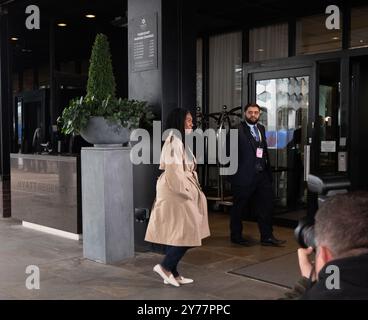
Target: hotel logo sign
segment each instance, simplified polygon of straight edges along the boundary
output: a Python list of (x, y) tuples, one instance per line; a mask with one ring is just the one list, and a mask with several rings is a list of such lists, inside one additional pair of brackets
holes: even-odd
[(142, 18), (140, 27), (143, 32), (144, 29), (145, 31), (147, 27), (146, 20), (145, 18)]
[(129, 23), (129, 38), (130, 58), (131, 72), (138, 72), (156, 69), (158, 68), (158, 56), (157, 17), (157, 13), (149, 15), (143, 16), (132, 19)]

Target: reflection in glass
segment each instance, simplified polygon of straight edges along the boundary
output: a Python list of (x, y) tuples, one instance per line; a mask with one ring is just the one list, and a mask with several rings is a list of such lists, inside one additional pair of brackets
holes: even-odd
[(283, 23), (281, 24), (277, 24), (264, 27), (256, 28), (250, 30), (249, 39), (249, 61), (251, 62), (279, 58), (288, 57), (288, 23)]
[(363, 7), (351, 8), (351, 25), (350, 44), (350, 48), (360, 48), (368, 46), (368, 6)]
[(337, 172), (337, 152), (341, 126), (339, 117), (340, 103), (340, 96), (339, 92), (340, 82), (340, 66), (338, 61), (332, 61), (319, 64), (319, 104), (318, 113), (319, 117), (318, 122), (319, 126), (315, 128), (319, 130), (320, 149), (319, 158), (318, 173), (324, 174), (328, 174)]
[(307, 137), (309, 90), (309, 76), (302, 77), (294, 77), (256, 81), (257, 104), (261, 106), (263, 112), (260, 121), (266, 128), (266, 133), (269, 150), (271, 165), (274, 173), (275, 191), (277, 201), (280, 206), (285, 207), (295, 207), (305, 200), (303, 182), (303, 154), (304, 146), (307, 141)]
[(327, 152), (322, 144), (327, 142), (336, 144), (337, 108), (337, 90), (333, 86), (319, 85), (319, 132), (321, 144), (320, 160), (319, 171), (322, 172), (327, 173), (336, 171), (336, 152)]
[[(242, 32), (235, 32), (210, 37), (209, 44), (209, 113), (219, 112), (223, 112), (223, 106), (226, 105), (228, 110), (241, 106), (242, 80)], [(216, 122), (211, 118), (210, 123), (210, 128), (217, 128)]]
[(330, 30), (326, 28), (325, 24), (326, 20), (326, 15), (315, 15), (317, 16), (312, 16), (300, 18), (297, 22), (296, 29), (296, 51), (297, 55), (308, 54), (341, 50), (342, 46), (342, 28), (338, 29), (334, 29)]

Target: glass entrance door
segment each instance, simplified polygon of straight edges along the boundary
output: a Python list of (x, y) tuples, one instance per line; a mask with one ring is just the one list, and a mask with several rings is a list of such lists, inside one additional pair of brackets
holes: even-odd
[(290, 211), (306, 207), (307, 201), (307, 193), (305, 179), (305, 151), (309, 141), (309, 119), (311, 111), (310, 108), (310, 91), (311, 85), (309, 68), (303, 71), (299, 70), (295, 75), (291, 71), (290, 74), (265, 73), (253, 75), (253, 99), (262, 109), (262, 113), (260, 122), (265, 126), (271, 164), (274, 180), (274, 190), (276, 211)]

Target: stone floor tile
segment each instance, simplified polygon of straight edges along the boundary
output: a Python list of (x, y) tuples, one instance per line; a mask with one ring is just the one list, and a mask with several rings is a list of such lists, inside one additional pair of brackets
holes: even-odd
[[(161, 278), (152, 271), (153, 266), (162, 260), (163, 255), (151, 252), (137, 252), (135, 257), (113, 265), (106, 265), (83, 258), (83, 242), (65, 239), (25, 228), (12, 219), (0, 219), (0, 299), (131, 299), (135, 300), (152, 299), (177, 299), (181, 300), (224, 299), (277, 299), (283, 295), (285, 288), (231, 273), (232, 270), (276, 258), (296, 251), (297, 247), (293, 234), (293, 230), (279, 227), (274, 228), (276, 237), (288, 240), (284, 248), (263, 247), (257, 244), (251, 247), (243, 247), (230, 243), (228, 231), (228, 214), (210, 214), (211, 237), (204, 239), (202, 247), (193, 248), (185, 255), (178, 268), (180, 273), (195, 280), (195, 283), (177, 288), (164, 284)], [(28, 290), (25, 286), (25, 269), (30, 263), (40, 267), (41, 290)], [(257, 224), (253, 222), (244, 222), (244, 236), (257, 241), (259, 236)]]

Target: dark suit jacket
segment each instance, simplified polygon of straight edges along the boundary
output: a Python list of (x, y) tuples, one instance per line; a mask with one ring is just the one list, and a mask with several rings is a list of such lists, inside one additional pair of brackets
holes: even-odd
[[(238, 128), (238, 168), (237, 173), (233, 175), (228, 177), (229, 182), (233, 185), (240, 186), (250, 186), (254, 181), (256, 174), (256, 157), (257, 143), (254, 139), (246, 122), (242, 121)], [(265, 132), (265, 127), (259, 123), (257, 127), (261, 135), (266, 147), (264, 150), (266, 161), (266, 171), (269, 176), (271, 182), (272, 180), (272, 175), (270, 165), (269, 157), (267, 148), (267, 144)]]

